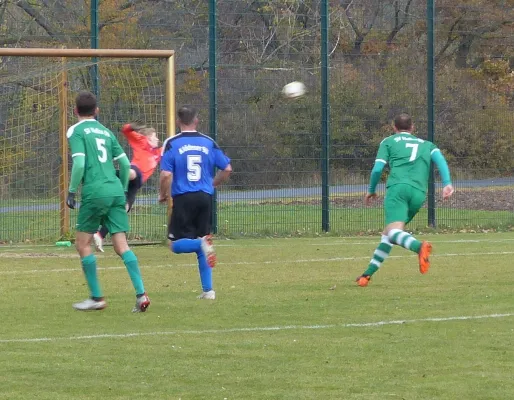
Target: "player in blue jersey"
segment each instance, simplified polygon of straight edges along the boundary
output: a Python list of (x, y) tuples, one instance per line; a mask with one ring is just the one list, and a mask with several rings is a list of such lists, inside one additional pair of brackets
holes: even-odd
[[(178, 112), (178, 125), (180, 129), (179, 134), (166, 140), (162, 148), (159, 202), (164, 203), (169, 199), (171, 185), (171, 195), (173, 202), (172, 213), (168, 227), (168, 238), (172, 241), (171, 250), (175, 253), (197, 253), (202, 289), (202, 293), (198, 298), (215, 300), (215, 292), (212, 286), (212, 269), (217, 261), (212, 241), (211, 231), (212, 211), (212, 198), (215, 188), (228, 179), (232, 171), (230, 160), (211, 138), (197, 131), (197, 126), (199, 122), (197, 110), (190, 106), (182, 106)], [(214, 175), (216, 167), (219, 171)]]

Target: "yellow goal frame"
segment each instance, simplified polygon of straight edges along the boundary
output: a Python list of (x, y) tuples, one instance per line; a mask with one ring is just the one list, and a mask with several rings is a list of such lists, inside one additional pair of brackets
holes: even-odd
[[(166, 88), (165, 92), (166, 102), (166, 126), (169, 136), (173, 136), (175, 131), (175, 52), (171, 50), (150, 50), (128, 49), (76, 49), (54, 48), (0, 48), (0, 56), (21, 57), (45, 57), (62, 58), (64, 66), (66, 58), (160, 58), (166, 60)], [(69, 232), (70, 220), (69, 210), (66, 204), (69, 177), (68, 172), (68, 146), (66, 136), (68, 120), (67, 109), (67, 73), (65, 67), (60, 74), (59, 84), (63, 90), (59, 90), (59, 105), (60, 125), (59, 139), (61, 150), (61, 166), (59, 187), (60, 207), (60, 235), (65, 235)]]

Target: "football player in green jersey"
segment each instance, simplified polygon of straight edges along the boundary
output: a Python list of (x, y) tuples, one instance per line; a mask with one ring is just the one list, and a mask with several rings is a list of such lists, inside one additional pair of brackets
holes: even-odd
[(368, 267), (357, 279), (358, 286), (367, 286), (371, 277), (379, 268), (391, 251), (393, 244), (399, 245), (418, 254), (420, 273), (426, 274), (430, 266), (429, 258), (432, 248), (431, 244), (425, 241), (421, 242), (404, 230), (405, 226), (418, 212), (425, 200), (428, 186), (430, 167), (432, 161), (436, 164), (441, 176), (444, 188), (442, 193), (443, 199), (449, 198), (454, 192), (447, 163), (441, 152), (432, 142), (418, 138), (413, 135), (414, 127), (411, 117), (407, 114), (399, 114), (394, 121), (394, 135), (388, 137), (381, 142), (371, 175), (369, 188), (364, 201), (368, 206), (372, 199), (377, 196), (375, 191), (385, 165), (389, 164), (390, 172), (387, 182), (384, 203), (386, 226), (382, 234), (381, 242), (375, 251)]
[[(151, 303), (145, 291), (138, 264), (137, 258), (127, 244), (126, 233), (129, 229), (128, 217), (125, 207), (125, 194), (129, 183), (130, 163), (114, 134), (95, 119), (98, 111), (96, 98), (92, 92), (82, 91), (76, 97), (75, 113), (79, 121), (68, 129), (67, 136), (72, 156), (73, 163), (67, 203), (68, 208), (74, 209), (76, 205), (75, 197), (78, 187), (82, 182), (81, 201), (77, 221), (75, 246), (80, 256), (83, 271), (92, 297), (73, 305), (75, 309), (83, 311), (104, 309), (106, 305), (97, 276), (96, 258), (91, 249), (91, 242), (100, 225), (107, 227), (111, 235), (114, 249), (124, 262), (136, 292), (136, 304), (132, 312), (144, 312)], [(120, 171), (119, 178), (117, 177), (113, 161), (118, 160)]]

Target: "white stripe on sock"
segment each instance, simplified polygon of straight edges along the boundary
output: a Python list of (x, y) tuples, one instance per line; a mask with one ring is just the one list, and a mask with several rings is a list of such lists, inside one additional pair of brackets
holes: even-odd
[(392, 244), (388, 236), (386, 235), (382, 235), (381, 238), (381, 243), (384, 243), (392, 246)]
[(398, 233), (404, 232), (402, 230), (398, 229), (393, 229), (388, 232), (388, 237), (391, 243), (395, 243), (393, 239), (394, 236)]
[(409, 236), (406, 241), (404, 246), (408, 249), (410, 249), (411, 244), (416, 240), (411, 236)]
[(396, 241), (398, 244), (403, 246), (403, 241), (409, 234), (405, 232), (402, 231), (397, 237)]
[(372, 264), (378, 267), (379, 269), (381, 265), (381, 262), (377, 260), (373, 259), (371, 259), (370, 264)]
[(385, 252), (381, 250), (376, 249), (378, 250), (375, 250), (374, 254), (379, 257), (385, 260), (388, 256), (388, 253)]

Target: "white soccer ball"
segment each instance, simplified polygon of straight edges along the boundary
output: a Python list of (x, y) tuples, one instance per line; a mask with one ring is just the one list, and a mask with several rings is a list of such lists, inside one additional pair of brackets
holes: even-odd
[(306, 92), (306, 87), (303, 83), (298, 81), (294, 81), (285, 85), (282, 90), (283, 95), (287, 98), (297, 98), (303, 96)]

